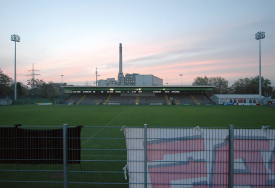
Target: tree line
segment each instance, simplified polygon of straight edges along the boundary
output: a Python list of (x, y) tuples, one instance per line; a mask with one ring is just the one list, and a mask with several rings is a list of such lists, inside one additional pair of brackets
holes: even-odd
[[(18, 82), (16, 83), (18, 99), (23, 98), (44, 98), (52, 100), (56, 99), (62, 96), (62, 87), (67, 85), (66, 83), (60, 84), (62, 83), (55, 83), (51, 81), (47, 83), (42, 80), (36, 79), (29, 79), (27, 85), (22, 84), (24, 83)], [(8, 97), (8, 98), (12, 99), (14, 94), (14, 83), (13, 79), (8, 76), (0, 69), (0, 98), (4, 98)]]
[[(224, 78), (220, 77), (209, 77), (206, 76), (202, 77), (196, 77), (191, 85), (196, 86), (202, 85), (209, 86), (214, 86), (213, 90), (213, 94), (259, 94), (259, 76), (255, 76), (250, 78), (240, 78), (234, 82), (231, 86), (228, 85), (228, 81)], [(262, 95), (266, 97), (268, 97), (272, 96), (272, 98), (275, 98), (275, 91), (273, 91), (270, 80), (263, 77), (261, 77), (261, 85)]]

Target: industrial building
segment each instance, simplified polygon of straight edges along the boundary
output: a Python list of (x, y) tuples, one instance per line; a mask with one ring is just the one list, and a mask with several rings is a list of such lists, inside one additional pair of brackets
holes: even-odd
[(116, 82), (115, 78), (107, 78), (107, 80), (102, 80), (102, 79), (98, 81), (98, 86), (116, 86), (117, 84), (117, 80)]
[(131, 74), (126, 74), (125, 77), (125, 86), (163, 86), (163, 79), (161, 79), (153, 75), (142, 75), (135, 73)]
[[(151, 74), (147, 75), (141, 75), (137, 73), (129, 74), (127, 74), (124, 76), (122, 68), (122, 45), (120, 42), (119, 47), (119, 69), (118, 78), (116, 81), (115, 78), (107, 78), (107, 80), (102, 79), (98, 81), (96, 80), (96, 87), (97, 85), (100, 86), (163, 86), (163, 79), (157, 77)], [(97, 75), (97, 70), (96, 73)]]
[(143, 75), (136, 73), (124, 75), (122, 69), (122, 45), (120, 42), (119, 47), (119, 68), (118, 79), (112, 78), (108, 78), (105, 80), (97, 80), (97, 68), (96, 71), (96, 86), (67, 86), (63, 87), (63, 92), (70, 95), (62, 102), (66, 104), (87, 105), (207, 105), (212, 104), (211, 99), (206, 94), (207, 91), (213, 91), (213, 86), (167, 86), (169, 85), (163, 86), (163, 79), (157, 77), (151, 74)]

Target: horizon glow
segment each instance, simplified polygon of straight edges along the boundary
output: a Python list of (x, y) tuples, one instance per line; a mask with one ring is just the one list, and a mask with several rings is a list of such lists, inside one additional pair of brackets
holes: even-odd
[(259, 75), (259, 44), (254, 35), (260, 31), (265, 31), (267, 37), (262, 40), (262, 76), (267, 79), (275, 86), (275, 44), (275, 14), (274, 9), (275, 1), (269, 0), (263, 2), (259, 0), (229, 1), (205, 1), (201, 0), (189, 1), (147, 1), (143, 0), (131, 2), (127, 1), (110, 1), (98, 2), (81, 0), (77, 1), (36, 1), (32, 0), (23, 2), (18, 0), (13, 2), (7, 1), (1, 2), (0, 11), (1, 28), (0, 33), (0, 69), (6, 74), (13, 79), (14, 69), (14, 42), (10, 42), (10, 35), (17, 34), (21, 37), (21, 41), (17, 44), (17, 81), (26, 84), (33, 64), (37, 74), (35, 78), (44, 80), (46, 82), (62, 82), (61, 75), (64, 75), (63, 82), (68, 84), (79, 85), (87, 84), (94, 86), (96, 67), (99, 75), (98, 79), (117, 78), (119, 67), (119, 43), (122, 43), (123, 65), (123, 73), (152, 74), (164, 80), (162, 84), (181, 85), (181, 80), (179, 74), (183, 74), (182, 79), (182, 85), (191, 85), (197, 76), (222, 77), (229, 81), (229, 86), (240, 78), (253, 77)]

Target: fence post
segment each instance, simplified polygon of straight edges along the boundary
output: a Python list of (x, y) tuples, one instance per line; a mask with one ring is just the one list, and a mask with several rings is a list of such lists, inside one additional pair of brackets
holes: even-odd
[(147, 188), (147, 124), (144, 124), (144, 188)]
[(228, 181), (229, 179), (228, 185), (229, 183), (229, 188), (233, 188), (234, 186), (234, 125), (229, 125), (229, 177)]
[(67, 124), (63, 124), (63, 186), (64, 188), (68, 188), (68, 166), (67, 168), (68, 162), (67, 154), (68, 150), (68, 142), (67, 144), (68, 139), (67, 128), (68, 128)]

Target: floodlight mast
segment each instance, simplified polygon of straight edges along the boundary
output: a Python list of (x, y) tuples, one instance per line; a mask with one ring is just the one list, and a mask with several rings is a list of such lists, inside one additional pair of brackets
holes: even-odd
[(258, 32), (255, 34), (255, 39), (258, 40), (259, 40), (259, 99), (262, 106), (261, 88), (261, 39), (264, 39), (265, 37), (265, 32), (260, 32), (262, 31)]
[(20, 42), (20, 36), (19, 36), (15, 34), (11, 35), (11, 41), (14, 41), (15, 43), (15, 51), (14, 66), (14, 100), (17, 100), (17, 93), (16, 78), (16, 42)]

